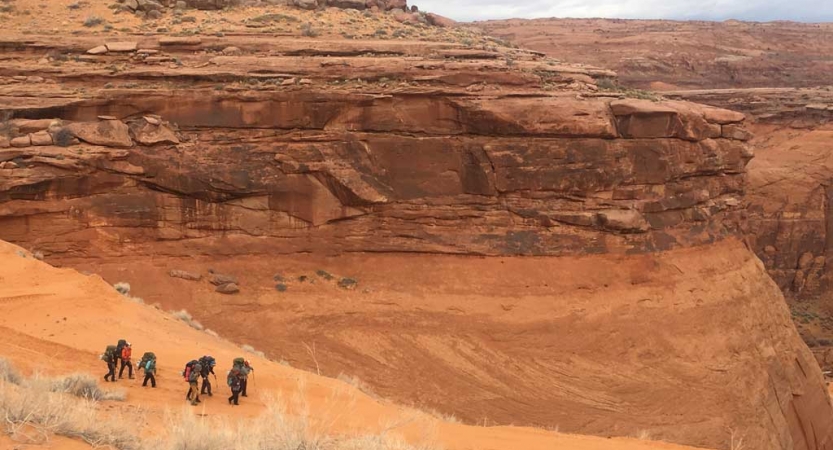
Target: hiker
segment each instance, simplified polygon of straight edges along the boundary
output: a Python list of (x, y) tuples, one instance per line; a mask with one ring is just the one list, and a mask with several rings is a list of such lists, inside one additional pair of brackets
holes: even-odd
[(202, 367), (198, 360), (193, 360), (187, 364), (184, 372), (183, 372), (185, 379), (189, 384), (189, 389), (185, 399), (191, 402), (191, 405), (196, 405), (201, 402), (199, 397), (200, 393), (198, 383)]
[(210, 382), (209, 375), (214, 375), (216, 380), (216, 375), (214, 371), (214, 366), (216, 366), (216, 359), (209, 355), (204, 355), (199, 361), (201, 365), (202, 369), (200, 374), (202, 378), (202, 382), (201, 389), (200, 393), (204, 395), (213, 396), (212, 390), (212, 386)]
[(227, 383), (231, 391), (231, 395), (228, 399), (229, 405), (239, 405), (239, 396), (242, 388), (241, 381), (241, 372), (238, 366), (233, 366), (231, 370), (228, 372), (227, 379)]
[(115, 372), (116, 368), (116, 363), (117, 359), (116, 354), (117, 346), (110, 345), (106, 347), (105, 352), (101, 355), (101, 359), (106, 362), (108, 369), (108, 373), (104, 377), (105, 381), (115, 382), (116, 380)]
[(240, 380), (240, 387), (241, 385), (240, 393), (246, 396), (246, 387), (249, 370), (248, 372), (247, 367), (247, 360), (241, 357), (233, 359), (233, 369), (236, 370), (237, 376)]
[(119, 374), (119, 379), (123, 379), (123, 373), (126, 366), (129, 370), (128, 371), (129, 379), (134, 379), (133, 372), (133, 365), (131, 360), (132, 354), (132, 345), (127, 341), (121, 351), (121, 364)]
[(151, 353), (152, 357), (148, 356), (148, 358), (142, 357), (144, 358), (140, 361), (140, 365), (139, 369), (144, 370), (145, 376), (142, 386), (146, 387), (149, 380), (151, 383), (151, 387), (156, 389), (156, 382), (155, 378), (156, 368), (156, 360), (155, 355)]
[(250, 363), (249, 360), (245, 360), (241, 372), (242, 372), (241, 383), (241, 394), (243, 397), (247, 397), (247, 392), (248, 378), (249, 374), (253, 372), (253, 368)]
[(123, 348), (127, 345), (127, 341), (124, 339), (120, 339), (117, 344), (116, 347), (116, 360), (117, 364), (123, 360), (121, 360), (122, 352)]

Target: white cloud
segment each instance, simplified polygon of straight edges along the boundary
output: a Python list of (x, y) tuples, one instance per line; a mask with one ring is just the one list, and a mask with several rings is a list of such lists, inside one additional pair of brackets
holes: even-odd
[(734, 19), (758, 21), (779, 20), (791, 20), (816, 22), (833, 21), (833, 0), (794, 0), (789, 2), (782, 0), (580, 0), (528, 0), (524, 2), (504, 0), (412, 0), (408, 3), (416, 4), (423, 10), (434, 12), (459, 20), (480, 20), (510, 18), (571, 17), (639, 18), (648, 19), (690, 19), (719, 20)]

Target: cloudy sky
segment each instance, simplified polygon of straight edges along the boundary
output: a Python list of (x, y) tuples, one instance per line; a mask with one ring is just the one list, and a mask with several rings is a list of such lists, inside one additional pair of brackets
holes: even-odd
[(416, 4), (423, 10), (434, 12), (459, 20), (479, 20), (505, 18), (578, 17), (669, 19), (691, 20), (695, 19), (714, 20), (736, 19), (757, 21), (788, 20), (811, 22), (833, 21), (833, 0), (524, 0), (410, 0), (408, 4)]

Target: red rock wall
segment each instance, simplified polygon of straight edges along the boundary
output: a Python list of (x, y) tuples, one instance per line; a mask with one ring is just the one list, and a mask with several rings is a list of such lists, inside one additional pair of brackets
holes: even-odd
[[(744, 170), (752, 152), (732, 134), (741, 115), (686, 103), (556, 97), (475, 97), (339, 94), (316, 92), (232, 95), (212, 93), (127, 93), (115, 98), (86, 100), (59, 106), (14, 111), (17, 117), (63, 120), (51, 132), (65, 128), (81, 141), (68, 147), (28, 146), (0, 150), (0, 161), (9, 161), (0, 184), (0, 238), (48, 252), (88, 252), (98, 244), (125, 242), (186, 241), (199, 246), (220, 237), (253, 237), (262, 251), (397, 251), (446, 253), (552, 255), (611, 252), (642, 252), (711, 242), (735, 232), (742, 221), (740, 201), (744, 188)], [(152, 112), (175, 125), (148, 123), (142, 116)], [(47, 122), (17, 121), (11, 124), (35, 129)], [(96, 119), (104, 114), (126, 120), (130, 127), (117, 120)], [(238, 246), (223, 251), (252, 251)]]

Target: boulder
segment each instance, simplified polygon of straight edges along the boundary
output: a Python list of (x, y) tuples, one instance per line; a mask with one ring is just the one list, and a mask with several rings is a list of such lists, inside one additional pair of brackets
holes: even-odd
[(92, 55), (98, 55), (105, 54), (109, 51), (108, 50), (107, 46), (101, 45), (88, 50), (87, 51), (86, 53)]
[(452, 19), (436, 14), (432, 13), (428, 13), (426, 16), (427, 22), (431, 25), (444, 28), (450, 28), (456, 26), (457, 22)]
[(30, 140), (32, 145), (37, 146), (49, 146), (53, 145), (53, 140), (51, 135), (46, 131), (38, 131), (40, 132), (33, 133), (29, 135)]
[(162, 12), (158, 10), (152, 10), (147, 12), (146, 18), (150, 20), (157, 20), (162, 18), (163, 16)]
[(138, 9), (139, 8), (139, 4), (137, 0), (125, 0), (123, 4), (124, 6), (132, 11), (134, 11)]
[(170, 277), (182, 279), (192, 281), (200, 281), (203, 277), (199, 274), (193, 273), (181, 270), (171, 270), (169, 273)]
[(239, 283), (238, 279), (234, 276), (214, 273), (209, 276), (209, 282), (216, 286), (220, 286), (224, 285), (233, 284), (237, 285)]
[(227, 47), (222, 50), (222, 54), (225, 55), (231, 56), (232, 55), (240, 55), (242, 52), (240, 48), (234, 46), (230, 46), (228, 47)]
[(217, 286), (215, 290), (216, 292), (229, 295), (239, 293), (240, 289), (238, 285), (234, 283), (230, 283)]
[(742, 141), (747, 141), (751, 140), (753, 136), (752, 133), (743, 128), (739, 125), (722, 125), (722, 131), (721, 136), (725, 138), (737, 140)]
[(29, 135), (18, 137), (11, 139), (10, 143), (11, 147), (19, 147), (17, 148), (31, 146), (31, 140)]
[(67, 125), (66, 128), (71, 134), (80, 140), (91, 144), (112, 147), (127, 148), (133, 145), (130, 135), (128, 126), (119, 120), (103, 120), (96, 122), (78, 122)]
[(720, 131), (706, 120), (701, 110), (682, 102), (654, 102), (647, 100), (633, 99), (611, 101), (610, 106), (613, 113), (616, 118), (619, 134), (627, 138), (676, 138), (697, 141), (720, 136)]
[(380, 4), (380, 9), (387, 10), (393, 10), (398, 9), (403, 11), (407, 9), (407, 0), (378, 0), (377, 3)]
[(158, 124), (154, 124), (145, 118), (131, 122), (129, 126), (130, 135), (136, 143), (143, 145), (172, 144), (178, 144), (181, 142), (169, 125), (154, 118), (149, 118)]
[(634, 210), (607, 210), (598, 213), (598, 218), (601, 225), (608, 229), (623, 232), (644, 232), (649, 229), (649, 225), (642, 214)]
[(161, 11), (165, 8), (163, 5), (153, 0), (137, 0), (138, 9), (144, 11)]
[(400, 23), (416, 25), (416, 24), (420, 23), (419, 18), (419, 14), (410, 13), (403, 10), (397, 9), (393, 11), (393, 18)]
[(11, 145), (10, 140), (8, 137), (0, 135), (0, 148), (9, 148)]
[(104, 44), (109, 52), (133, 52), (137, 50), (138, 46), (137, 42), (112, 42)]
[(738, 112), (725, 109), (707, 106), (701, 106), (704, 118), (709, 122), (716, 123), (722, 125), (744, 122), (745, 118), (745, 115)]
[(201, 44), (202, 40), (199, 36), (189, 36), (179, 37), (173, 36), (175, 37), (164, 37), (160, 38), (158, 42), (160, 46), (185, 45), (197, 45)]
[(53, 123), (53, 119), (37, 119), (33, 120), (27, 119), (19, 119), (11, 121), (12, 125), (17, 128), (18, 132), (25, 134), (32, 133), (48, 129), (51, 124)]
[(319, 5), (317, 0), (294, 0), (294, 5), (299, 8), (308, 10), (312, 10), (317, 9)]
[(366, 8), (366, 4), (365, 0), (327, 0), (327, 5), (338, 8), (347, 9), (353, 9), (362, 10)]
[(240, 0), (185, 0), (186, 7), (203, 10), (219, 10), (234, 6), (240, 5)]

